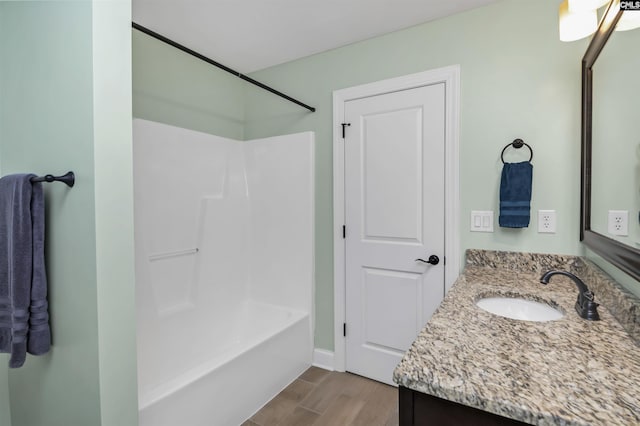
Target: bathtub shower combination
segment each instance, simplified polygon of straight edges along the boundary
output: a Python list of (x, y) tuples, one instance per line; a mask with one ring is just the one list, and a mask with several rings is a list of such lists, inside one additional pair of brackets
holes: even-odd
[(303, 133), (242, 142), (148, 121), (136, 119), (134, 123), (134, 165), (139, 409), (141, 426), (210, 425), (239, 425), (310, 366), (312, 357), (313, 229), (313, 133)]

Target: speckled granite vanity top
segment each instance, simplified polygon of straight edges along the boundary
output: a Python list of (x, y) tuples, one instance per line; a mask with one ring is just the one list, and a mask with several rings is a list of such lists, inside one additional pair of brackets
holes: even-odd
[[(431, 319), (421, 332), (394, 372), (394, 381), (404, 387), (531, 424), (546, 425), (640, 425), (640, 305), (637, 298), (613, 284), (594, 264), (577, 257), (468, 250), (465, 269)], [(544, 301), (561, 309), (565, 314), (563, 318), (548, 322), (534, 322), (509, 319), (488, 313), (474, 305), (477, 298), (491, 295), (520, 295), (533, 300)], [(539, 283), (540, 275), (551, 268), (574, 272), (595, 292), (602, 321), (587, 321), (579, 317), (574, 308), (578, 290), (573, 282), (565, 277), (555, 276), (547, 286)]]

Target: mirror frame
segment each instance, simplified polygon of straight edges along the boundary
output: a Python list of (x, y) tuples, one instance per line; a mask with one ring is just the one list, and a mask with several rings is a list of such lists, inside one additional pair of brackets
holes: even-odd
[[(580, 240), (590, 249), (640, 282), (640, 250), (598, 233), (591, 229), (591, 190), (592, 168), (592, 113), (593, 99), (592, 95), (593, 75), (593, 66), (599, 55), (609, 39), (623, 12), (620, 8), (620, 0), (612, 0), (608, 6), (582, 60), (582, 110), (581, 143), (581, 213)], [(634, 221), (637, 216), (631, 215)]]

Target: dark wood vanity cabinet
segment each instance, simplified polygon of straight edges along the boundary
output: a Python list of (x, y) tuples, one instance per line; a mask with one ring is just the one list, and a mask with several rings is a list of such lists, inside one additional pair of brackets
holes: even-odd
[(438, 426), (475, 426), (526, 425), (524, 423), (477, 409), (412, 390), (399, 386), (399, 426), (427, 426), (431, 425)]

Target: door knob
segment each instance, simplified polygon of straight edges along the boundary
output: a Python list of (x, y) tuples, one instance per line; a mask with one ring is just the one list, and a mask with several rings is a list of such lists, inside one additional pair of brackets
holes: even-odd
[(420, 259), (422, 258), (415, 259), (415, 261), (419, 261), (425, 263), (427, 263), (433, 265), (437, 265), (439, 262), (439, 257), (435, 255), (430, 255), (432, 256), (429, 256), (428, 260)]

